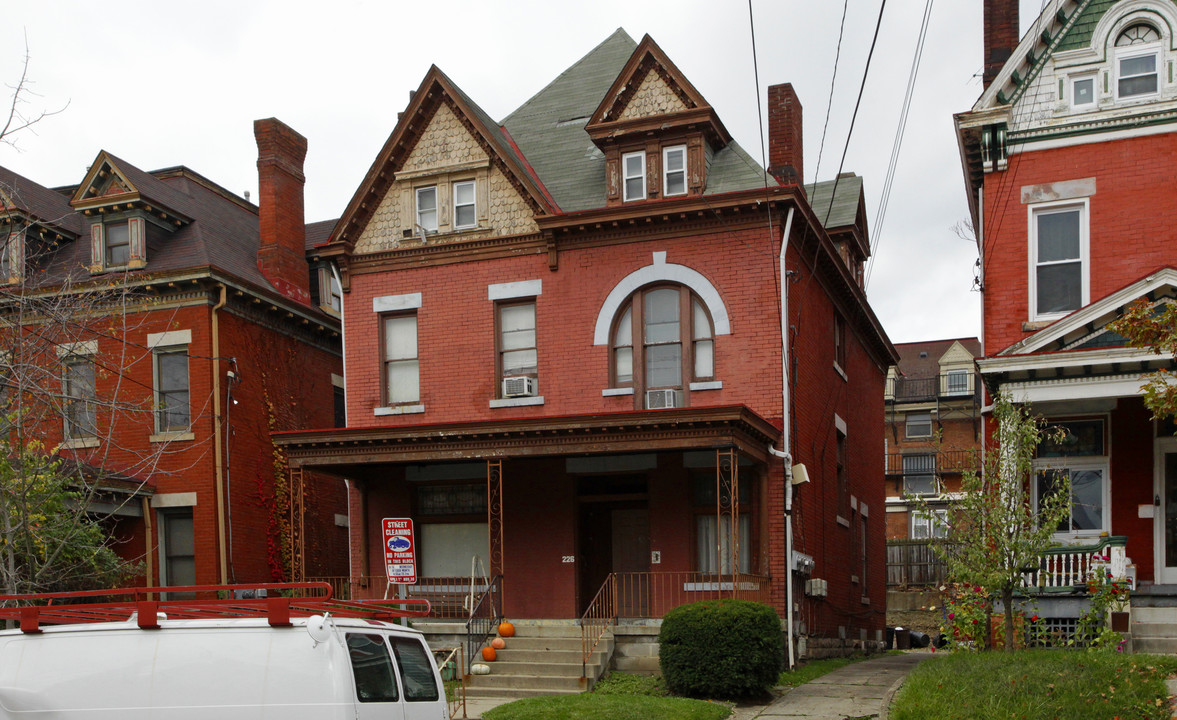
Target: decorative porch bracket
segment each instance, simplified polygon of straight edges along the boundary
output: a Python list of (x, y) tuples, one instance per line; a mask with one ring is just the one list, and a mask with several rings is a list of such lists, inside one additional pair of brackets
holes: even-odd
[[(488, 501), (487, 506), (489, 542), (489, 570), (491, 577), (505, 575), (503, 547), (502, 485), (502, 461), (497, 459), (487, 460), (487, 479)], [(502, 601), (500, 596), (500, 608)]]
[(739, 483), (738, 458), (735, 448), (725, 448), (716, 450), (717, 484), (716, 492), (717, 508), (716, 541), (717, 547), (717, 561), (719, 574), (722, 578), (725, 557), (723, 551), (724, 517), (727, 516), (727, 547), (730, 553), (728, 568), (733, 576), (733, 591), (735, 577), (739, 570), (739, 521), (738, 513)]

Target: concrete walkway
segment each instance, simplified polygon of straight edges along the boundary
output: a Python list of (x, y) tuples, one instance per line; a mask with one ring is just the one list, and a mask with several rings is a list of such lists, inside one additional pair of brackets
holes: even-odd
[[(792, 719), (821, 720), (839, 720), (865, 718), (887, 720), (886, 708), (892, 696), (908, 673), (917, 663), (934, 656), (930, 653), (917, 651), (898, 655), (886, 655), (846, 666), (786, 692), (767, 705), (753, 704), (738, 704), (729, 720), (788, 720)], [(467, 718), (480, 718), (483, 712), (512, 699), (469, 699), (467, 703)]]
[(809, 720), (839, 720), (865, 718), (885, 720), (892, 695), (915, 665), (933, 656), (927, 652), (912, 652), (901, 655), (888, 655), (848, 665), (788, 691), (766, 706), (737, 706), (732, 720), (783, 720), (803, 718)]

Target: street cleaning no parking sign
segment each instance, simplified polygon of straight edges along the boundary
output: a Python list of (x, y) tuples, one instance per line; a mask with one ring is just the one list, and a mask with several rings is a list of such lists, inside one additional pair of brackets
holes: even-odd
[(389, 583), (413, 584), (417, 582), (415, 539), (413, 531), (413, 522), (411, 518), (383, 518), (382, 523), (385, 565)]

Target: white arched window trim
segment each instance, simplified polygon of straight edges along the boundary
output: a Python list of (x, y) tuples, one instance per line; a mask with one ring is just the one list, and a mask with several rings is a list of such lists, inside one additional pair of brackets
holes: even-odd
[(652, 264), (641, 268), (623, 278), (608, 295), (599, 312), (594, 331), (594, 345), (607, 345), (610, 341), (610, 333), (613, 321), (619, 310), (630, 296), (641, 287), (655, 283), (674, 283), (686, 286), (703, 302), (711, 316), (714, 336), (730, 334), (730, 324), (727, 310), (718, 291), (703, 275), (686, 266), (665, 263), (666, 252), (654, 252)]

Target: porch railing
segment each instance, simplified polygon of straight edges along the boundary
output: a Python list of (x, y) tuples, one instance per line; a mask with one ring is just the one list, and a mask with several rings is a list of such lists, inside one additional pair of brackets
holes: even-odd
[(1127, 578), (1126, 536), (1111, 536), (1101, 538), (1093, 544), (1054, 547), (1041, 554), (1038, 567), (1025, 571), (1023, 584), (1026, 590), (1034, 592), (1068, 592), (1083, 588), (1096, 572), (1110, 572), (1113, 578)]
[(724, 598), (733, 598), (765, 603), (770, 603), (770, 579), (765, 576), (746, 574), (733, 575), (696, 572), (651, 572), (647, 573), (613, 573), (608, 576), (580, 620), (582, 629), (583, 669), (587, 673), (587, 663), (603, 637), (619, 618), (642, 619), (654, 619), (663, 617), (667, 611), (685, 603)]
[[(469, 617), (471, 582), (470, 576), (434, 576), (419, 578), (416, 584), (403, 586), (403, 592), (407, 598), (428, 599), (432, 605), (431, 618), (465, 620)], [(312, 578), (314, 581), (327, 582), (332, 586), (334, 597), (345, 599), (383, 598), (387, 585), (387, 578), (383, 576), (335, 576), (331, 577)], [(475, 599), (488, 591), (486, 581), (475, 580), (473, 587)], [(401, 593), (401, 588), (393, 587), (389, 593)]]
[(475, 594), (473, 602), (469, 610), (466, 623), (467, 639), (467, 671), (469, 671), (476, 653), (480, 650), (487, 637), (494, 633), (495, 629), (503, 620), (502, 608), (500, 599), (503, 575), (495, 575), (481, 594)]

